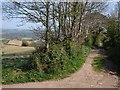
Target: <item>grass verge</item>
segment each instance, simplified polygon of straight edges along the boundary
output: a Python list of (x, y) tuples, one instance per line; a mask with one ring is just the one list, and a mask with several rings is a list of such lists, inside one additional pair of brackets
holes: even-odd
[(94, 70), (99, 72), (103, 71), (104, 67), (104, 58), (101, 56), (97, 56), (99, 57), (95, 57), (93, 61), (92, 65), (94, 69)]

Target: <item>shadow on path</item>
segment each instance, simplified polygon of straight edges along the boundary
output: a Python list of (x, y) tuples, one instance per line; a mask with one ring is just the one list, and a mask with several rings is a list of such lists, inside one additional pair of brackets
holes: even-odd
[(111, 60), (109, 56), (108, 58), (108, 54), (104, 49), (100, 49), (98, 53), (99, 54), (103, 56), (105, 61), (104, 64), (105, 71), (111, 74), (114, 74), (120, 76), (120, 72), (118, 71), (118, 67), (116, 67), (116, 66)]
[[(104, 64), (105, 72), (110, 73), (108, 74), (116, 75), (120, 77), (120, 72), (117, 66), (112, 62), (110, 57), (108, 57), (108, 55), (107, 51), (103, 50), (105, 49), (101, 49), (98, 51), (98, 55), (99, 54), (103, 56), (105, 61)], [(120, 80), (119, 79), (119, 81), (120, 81)]]

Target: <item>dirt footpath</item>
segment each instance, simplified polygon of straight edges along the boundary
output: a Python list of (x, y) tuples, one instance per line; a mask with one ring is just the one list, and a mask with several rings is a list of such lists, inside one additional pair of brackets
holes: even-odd
[(87, 58), (86, 62), (80, 70), (79, 70), (75, 73), (71, 75), (70, 76), (70, 77), (60, 80), (48, 81), (38, 82), (28, 83), (20, 84), (4, 85), (1, 87), (6, 88), (116, 88), (118, 84), (118, 77), (115, 75), (110, 75), (112, 74), (102, 72), (100, 73), (94, 71), (91, 65), (94, 57), (98, 56), (99, 55), (98, 51), (99, 53), (99, 50), (92, 50), (88, 57)]

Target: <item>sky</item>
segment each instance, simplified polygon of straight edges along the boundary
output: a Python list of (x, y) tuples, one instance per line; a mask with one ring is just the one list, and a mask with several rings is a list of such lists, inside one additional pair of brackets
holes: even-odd
[[(30, 28), (35, 27), (39, 25), (39, 24), (28, 23), (24, 23), (24, 25), (20, 26), (22, 23), (21, 24), (20, 19), (13, 19), (11, 20), (1, 19), (0, 22), (2, 22), (2, 29), (32, 29)], [(114, 9), (114, 7), (116, 3), (114, 2), (113, 2), (109, 4), (108, 8), (109, 9), (105, 11), (105, 12), (103, 13), (107, 15), (109, 13), (111, 13)], [(2, 17), (2, 14), (0, 14), (0, 17)], [(1, 5), (1, 4), (0, 3), (0, 5)]]

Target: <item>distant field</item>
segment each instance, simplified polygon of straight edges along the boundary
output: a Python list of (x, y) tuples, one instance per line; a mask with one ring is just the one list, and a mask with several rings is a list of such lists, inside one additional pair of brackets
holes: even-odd
[(21, 38), (34, 38), (35, 37), (34, 33), (30, 30), (26, 30), (12, 29), (5, 29), (3, 30), (2, 31), (2, 38), (10, 39)]
[(8, 45), (4, 45), (2, 48), (2, 52), (5, 54), (20, 54), (18, 53), (22, 54), (20, 53), (26, 53), (34, 51), (36, 49), (33, 47), (24, 47), (16, 46)]
[(23, 40), (27, 40), (32, 41), (32, 38), (20, 38)]

